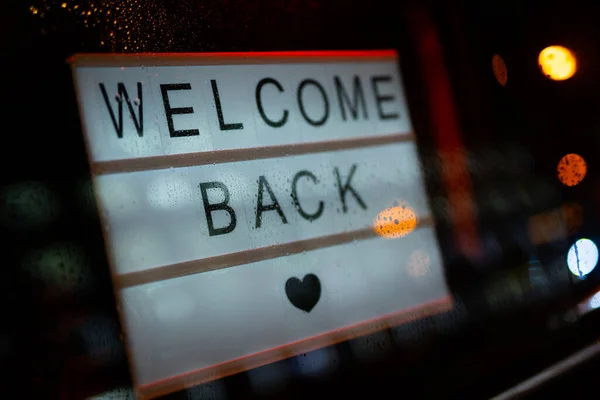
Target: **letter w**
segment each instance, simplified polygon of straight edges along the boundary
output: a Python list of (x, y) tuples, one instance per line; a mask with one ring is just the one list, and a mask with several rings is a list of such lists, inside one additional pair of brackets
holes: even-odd
[(142, 91), (142, 83), (137, 81), (137, 90), (138, 94), (137, 98), (137, 102), (139, 118), (135, 115), (133, 107), (125, 87), (124, 83), (120, 82), (118, 85), (118, 95), (115, 97), (118, 104), (118, 122), (112, 107), (104, 84), (99, 82), (99, 84), (103, 97), (118, 137), (119, 138), (123, 138), (123, 98), (127, 104), (130, 114), (133, 121), (139, 137), (143, 137), (143, 114)]

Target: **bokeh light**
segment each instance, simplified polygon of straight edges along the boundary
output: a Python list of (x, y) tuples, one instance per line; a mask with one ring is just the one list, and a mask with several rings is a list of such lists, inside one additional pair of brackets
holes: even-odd
[(103, 209), (106, 210), (107, 216), (115, 218), (136, 216), (139, 212), (140, 206), (143, 202), (140, 195), (136, 190), (136, 188), (131, 186), (128, 182), (112, 179), (101, 179), (98, 182), (96, 189)]
[(572, 274), (576, 276), (586, 276), (595, 268), (598, 262), (599, 254), (597, 246), (592, 240), (583, 238), (576, 241), (569, 250), (567, 256), (567, 261), (568, 267)]
[(45, 227), (58, 218), (60, 202), (57, 195), (48, 185), (42, 182), (32, 181), (26, 181), (7, 186), (0, 191), (0, 218), (7, 227), (20, 230), (24, 230), (39, 227)]
[(407, 266), (407, 271), (410, 276), (415, 277), (422, 277), (428, 274), (430, 267), (430, 258), (428, 254), (424, 251), (420, 249), (417, 249), (410, 255)]
[(542, 50), (539, 55), (538, 60), (539, 66), (543, 74), (550, 79), (557, 81), (562, 81), (571, 78), (575, 73), (577, 69), (577, 63), (575, 55), (567, 48), (560, 46), (549, 46)]
[(502, 86), (506, 86), (508, 76), (507, 75), (507, 69), (504, 61), (502, 57), (498, 55), (494, 55), (492, 59), (492, 67), (494, 75), (497, 80)]
[(169, 15), (163, 3), (155, 0), (89, 0), (84, 2), (75, 0), (32, 0), (29, 9), (30, 13), (38, 19), (44, 32), (55, 32), (61, 29), (73, 29), (74, 25), (90, 29), (94, 29), (96, 33), (90, 36), (99, 41), (99, 45), (117, 52), (134, 52), (153, 51), (155, 46), (159, 43), (170, 43), (173, 36), (172, 30), (166, 29), (169, 19)]
[(69, 293), (88, 290), (92, 283), (90, 280), (89, 261), (83, 249), (79, 244), (71, 242), (57, 242), (38, 249), (33, 249), (29, 251), (22, 261), (22, 268), (29, 273), (32, 278), (38, 280), (43, 283), (46, 287), (56, 289), (58, 293)]
[(558, 178), (563, 185), (570, 186), (574, 186), (580, 183), (585, 178), (587, 171), (587, 165), (583, 157), (577, 154), (571, 153), (562, 157), (558, 164), (557, 168)]
[(374, 231), (379, 235), (386, 238), (399, 238), (405, 236), (414, 230), (417, 225), (417, 217), (415, 212), (406, 202), (399, 202), (395, 206), (386, 209), (377, 214), (373, 227)]

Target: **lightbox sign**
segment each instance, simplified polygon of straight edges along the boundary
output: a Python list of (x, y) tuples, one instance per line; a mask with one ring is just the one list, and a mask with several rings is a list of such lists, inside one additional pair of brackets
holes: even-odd
[(395, 51), (346, 51), (222, 54), (77, 55), (71, 59), (84, 133), (135, 386), (140, 397), (151, 398), (451, 308), (452, 303), (446, 286)]

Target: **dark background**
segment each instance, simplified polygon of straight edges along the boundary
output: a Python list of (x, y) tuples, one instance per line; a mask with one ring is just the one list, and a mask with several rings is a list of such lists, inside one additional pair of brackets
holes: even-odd
[[(598, 148), (599, 35), (596, 26), (600, 12), (594, 2), (450, 1), (441, 2), (335, 1), (206, 1), (198, 0), (64, 1), (9, 1), (0, 17), (2, 49), (2, 179), (0, 187), (0, 224), (4, 253), (1, 284), (5, 327), (0, 329), (0, 354), (7, 391), (15, 390), (19, 398), (83, 398), (122, 388), (115, 398), (125, 398), (131, 385), (93, 196), (67, 57), (78, 52), (190, 52), (398, 48), (413, 123), (418, 137), (450, 285), (457, 303), (454, 311), (304, 355), (169, 396), (173, 398), (302, 398), (307, 396), (366, 397), (403, 396), (437, 398), (489, 398), (597, 339), (598, 325), (593, 314), (582, 319), (566, 312), (577, 302), (597, 288), (598, 270), (582, 281), (571, 277), (564, 260), (569, 246), (580, 236), (598, 241), (598, 170), (595, 154)], [(461, 253), (453, 241), (453, 228), (444, 211), (445, 192), (437, 157), (429, 99), (437, 93), (427, 90), (420, 36), (432, 33), (442, 47), (440, 56), (449, 80), (477, 206), (477, 229), (484, 256), (474, 260)], [(536, 247), (527, 240), (528, 217), (558, 207), (566, 201), (577, 201), (583, 209), (583, 224), (569, 236)], [(578, 55), (579, 72), (567, 82), (553, 82), (542, 76), (537, 65), (538, 52), (549, 44), (563, 44)], [(588, 174), (580, 185), (567, 189), (556, 180), (556, 164), (563, 155), (574, 151), (588, 161)], [(576, 387), (578, 397), (594, 397), (593, 366), (565, 377), (547, 393), (566, 396)], [(493, 77), (491, 57), (499, 53), (507, 64), (508, 82), (504, 88)], [(357, 346), (367, 349), (367, 359), (356, 357)], [(318, 373), (306, 374), (311, 365), (324, 365)]]

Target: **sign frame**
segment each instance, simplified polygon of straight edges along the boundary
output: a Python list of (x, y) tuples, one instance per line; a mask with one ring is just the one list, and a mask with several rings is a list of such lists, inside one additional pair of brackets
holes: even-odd
[[(98, 176), (120, 172), (130, 172), (164, 168), (166, 162), (172, 167), (183, 167), (214, 163), (226, 163), (245, 160), (278, 157), (277, 154), (298, 155), (382, 145), (415, 140), (414, 133), (409, 133), (329, 141), (325, 143), (311, 142), (288, 145), (265, 146), (248, 149), (213, 151), (214, 157), (204, 155), (201, 159), (194, 153), (103, 161), (92, 160), (88, 135), (84, 134), (102, 229), (121, 326), (125, 326), (125, 319), (121, 307), (122, 299), (121, 290), (127, 287), (214, 270), (209, 268), (199, 269), (194, 262), (182, 264), (177, 268), (149, 270), (117, 275), (109, 242), (108, 222), (102, 211), (101, 200), (96, 189)], [(453, 309), (453, 299), (448, 295), (430, 302), (422, 304), (288, 344), (154, 382), (141, 385), (137, 382), (135, 367), (127, 337), (127, 331), (123, 333), (135, 390), (140, 398), (153, 398), (241, 372), (320, 348), (369, 334), (414, 320)], [(383, 61), (399, 61), (396, 50), (360, 50), (356, 51), (307, 51), (244, 53), (172, 53), (150, 54), (77, 54), (67, 60), (72, 69), (78, 104), (81, 112), (84, 106), (76, 69), (83, 67), (196, 66), (223, 65), (245, 65), (313, 63), (357, 63)], [(285, 252), (292, 254), (376, 236), (372, 228), (343, 233), (331, 243), (322, 243), (329, 238), (318, 237), (298, 242)], [(270, 254), (277, 254), (285, 244), (269, 246), (256, 259), (246, 258), (250, 253), (229, 254), (239, 259), (237, 265), (268, 259)], [(435, 225), (431, 217), (419, 219), (417, 228)], [(86, 122), (81, 117), (82, 129), (86, 131)]]

